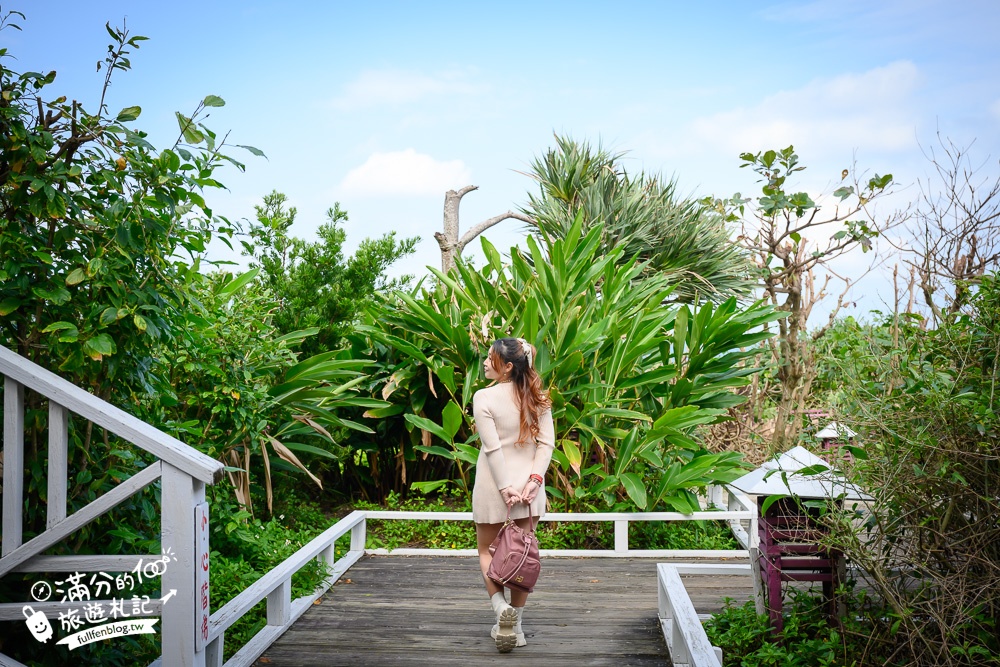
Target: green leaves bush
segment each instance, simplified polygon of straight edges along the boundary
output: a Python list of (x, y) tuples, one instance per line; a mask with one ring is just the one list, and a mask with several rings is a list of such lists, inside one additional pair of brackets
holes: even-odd
[[(864, 667), (868, 665), (900, 664), (886, 661), (888, 654), (884, 652), (873, 652), (866, 642), (872, 628), (866, 621), (843, 618), (840, 626), (832, 622), (825, 612), (824, 599), (790, 588), (791, 602), (785, 605), (786, 615), (784, 631), (781, 637), (775, 637), (766, 616), (757, 615), (753, 600), (737, 606), (728, 598), (724, 610), (705, 622), (704, 627), (712, 644), (723, 649), (723, 667)], [(851, 601), (852, 610), (864, 606), (864, 596), (854, 597), (844, 590), (844, 597)]]
[(909, 664), (997, 664), (1000, 648), (997, 621), (1000, 616), (1000, 419), (997, 399), (1000, 379), (1000, 283), (995, 275), (985, 275), (970, 297), (967, 312), (950, 314), (936, 329), (923, 329), (919, 317), (888, 317), (868, 327), (845, 323), (838, 335), (844, 343), (838, 353), (826, 356), (827, 373), (840, 375), (839, 406), (844, 419), (858, 434), (863, 447), (850, 449), (857, 458), (851, 469), (857, 484), (873, 497), (867, 521), (859, 527), (849, 514), (833, 524), (837, 531), (833, 543), (865, 572), (864, 580), (883, 602), (885, 613), (894, 623), (873, 640), (898, 642), (898, 651)]
[(744, 384), (755, 369), (739, 367), (752, 353), (745, 350), (768, 336), (759, 327), (780, 317), (771, 309), (757, 304), (741, 311), (735, 300), (695, 307), (665, 304), (673, 288), (666, 276), (646, 275), (635, 258), (623, 262), (621, 247), (601, 255), (601, 230), (595, 227), (585, 235), (579, 218), (565, 238), (555, 239), (543, 249), (530, 237), (527, 254), (512, 248), (509, 264), (485, 238), (486, 265), (480, 271), (460, 262), (454, 274), (435, 273), (437, 284), (394, 295), (375, 308), (353, 342), (355, 356), (370, 355), (379, 363), (371, 387), (393, 406), (370, 414), (384, 419), (405, 414), (405, 419), (382, 425), (382, 442), (400, 443), (392, 457), (423, 490), (450, 483), (467, 490), (478, 452), (468, 408), (473, 392), (485, 384), (481, 374), (482, 358), (493, 339), (507, 335), (525, 337), (539, 348), (536, 365), (551, 393), (558, 440), (549, 484), (557, 503), (566, 508), (613, 507), (621, 502), (644, 509), (665, 508), (688, 512), (699, 508), (694, 490), (739, 476), (739, 455), (707, 452), (693, 437), (694, 427), (722, 419), (726, 409), (744, 400), (730, 390)]

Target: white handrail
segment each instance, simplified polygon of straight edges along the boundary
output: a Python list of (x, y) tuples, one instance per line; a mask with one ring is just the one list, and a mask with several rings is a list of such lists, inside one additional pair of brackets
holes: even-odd
[(722, 659), (721, 650), (712, 646), (680, 577), (677, 566), (660, 562), (657, 566), (658, 592), (658, 613), (662, 631), (670, 653), (672, 664), (676, 667), (722, 667)]
[[(659, 558), (748, 558), (750, 554), (744, 549), (721, 550), (709, 549), (696, 550), (692, 549), (633, 549), (629, 548), (628, 527), (631, 522), (708, 520), (713, 521), (727, 521), (731, 527), (743, 520), (752, 520), (754, 515), (748, 511), (700, 511), (687, 514), (676, 512), (590, 513), (548, 513), (539, 520), (547, 522), (609, 522), (614, 524), (614, 549), (540, 549), (540, 556), (557, 557), (636, 557)], [(368, 510), (365, 515), (372, 520), (421, 520), (472, 521), (472, 512), (443, 512)], [(367, 549), (368, 553), (379, 555), (398, 555), (471, 556), (477, 553), (475, 549), (429, 549), (421, 548), (381, 549)]]
[(222, 478), (223, 464), (196, 450), (130, 414), (96, 397), (66, 380), (0, 345), (0, 374), (10, 378), (69, 410), (134, 444), (204, 483), (212, 484)]
[[(161, 574), (161, 590), (170, 592), (170, 604), (152, 603), (151, 614), (161, 616), (162, 664), (180, 667), (204, 665), (205, 649), (198, 644), (197, 621), (203, 608), (207, 627), (207, 606), (199, 604), (197, 571), (208, 568), (208, 552), (200, 554), (195, 540), (198, 533), (208, 534), (205, 486), (220, 480), (224, 465), (0, 345), (0, 371), (4, 386), (4, 475), (2, 548), (0, 552), (0, 577), (13, 570), (36, 571), (39, 565), (55, 564), (58, 572), (71, 565), (77, 572), (98, 572), (132, 562), (132, 556), (48, 557), (38, 555), (158, 479), (161, 487), (160, 527), (161, 546), (172, 554), (171, 565)], [(68, 424), (70, 411), (154, 455), (158, 460), (67, 517)], [(24, 497), (24, 392), (26, 388), (49, 400), (46, 530), (24, 544), (22, 533)], [(12, 616), (19, 604), (0, 605), (0, 621)], [(0, 654), (0, 665), (16, 664), (11, 657)], [(196, 507), (206, 520), (201, 526), (196, 521)], [(62, 603), (44, 603), (56, 610)]]

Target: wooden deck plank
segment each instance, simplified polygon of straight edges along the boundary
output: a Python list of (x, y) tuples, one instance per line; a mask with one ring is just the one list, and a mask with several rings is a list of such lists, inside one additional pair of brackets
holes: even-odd
[[(279, 667), (421, 665), (492, 665), (514, 660), (521, 667), (540, 665), (547, 667), (595, 665), (644, 667), (670, 665), (657, 617), (656, 563), (662, 561), (647, 559), (543, 558), (541, 579), (526, 608), (524, 625), (528, 646), (505, 655), (498, 654), (488, 633), (494, 621), (475, 557), (367, 556), (354, 565), (330, 591), (265, 652), (257, 664)], [(697, 576), (683, 577), (698, 613), (710, 613), (721, 608), (725, 596), (744, 601), (753, 593), (749, 576)]]

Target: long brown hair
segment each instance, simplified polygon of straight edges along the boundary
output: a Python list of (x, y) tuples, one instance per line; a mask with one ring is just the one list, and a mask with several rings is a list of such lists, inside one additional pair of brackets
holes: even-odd
[(502, 338), (495, 341), (490, 348), (489, 357), (494, 369), (501, 374), (505, 363), (511, 363), (510, 381), (513, 385), (515, 401), (519, 408), (520, 420), (519, 444), (535, 442), (539, 432), (540, 415), (552, 406), (547, 392), (543, 390), (541, 378), (532, 365), (536, 354), (536, 348), (522, 339), (514, 338)]

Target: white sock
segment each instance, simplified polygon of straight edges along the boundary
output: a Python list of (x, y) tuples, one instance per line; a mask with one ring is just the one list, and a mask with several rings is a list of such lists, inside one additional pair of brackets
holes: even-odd
[(516, 624), (514, 630), (515, 634), (523, 634), (523, 632), (521, 624), (524, 607), (514, 607), (517, 617)]
[(495, 615), (499, 616), (500, 612), (508, 605), (503, 592), (499, 592), (491, 596), (491, 604), (493, 608)]

